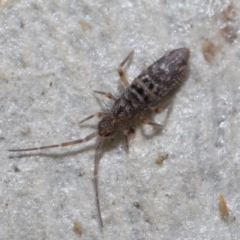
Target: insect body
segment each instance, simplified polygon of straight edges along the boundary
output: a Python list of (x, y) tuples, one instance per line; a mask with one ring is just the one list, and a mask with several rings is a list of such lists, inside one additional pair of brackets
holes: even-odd
[(168, 53), (147, 68), (138, 75), (130, 85), (127, 80), (122, 68), (129, 58), (133, 55), (132, 51), (121, 64), (118, 69), (118, 73), (126, 87), (126, 89), (118, 99), (109, 92), (95, 91), (96, 93), (104, 95), (114, 101), (111, 109), (91, 115), (80, 122), (81, 123), (95, 117), (102, 117), (101, 121), (99, 122), (97, 131), (84, 138), (60, 144), (46, 146), (34, 148), (20, 149), (14, 149), (8, 150), (14, 152), (40, 150), (44, 149), (67, 146), (89, 141), (95, 137), (99, 136), (99, 141), (96, 148), (94, 166), (94, 180), (96, 203), (101, 226), (103, 228), (103, 223), (101, 215), (98, 190), (98, 167), (100, 159), (100, 151), (105, 140), (113, 137), (119, 130), (123, 132), (127, 146), (128, 147), (128, 135), (134, 131), (128, 122), (136, 116), (140, 117), (142, 123), (159, 126), (159, 124), (149, 121), (143, 117), (143, 112), (148, 108), (156, 112), (161, 112), (160, 108), (154, 106), (156, 103), (180, 82), (183, 73), (187, 65), (190, 53), (189, 49), (185, 48), (179, 48)]

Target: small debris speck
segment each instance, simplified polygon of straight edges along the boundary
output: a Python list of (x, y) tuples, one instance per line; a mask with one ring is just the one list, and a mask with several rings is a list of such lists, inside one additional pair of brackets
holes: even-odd
[(80, 223), (78, 219), (75, 219), (74, 222), (74, 228), (73, 226), (74, 231), (80, 235), (82, 235), (82, 229), (80, 225)]

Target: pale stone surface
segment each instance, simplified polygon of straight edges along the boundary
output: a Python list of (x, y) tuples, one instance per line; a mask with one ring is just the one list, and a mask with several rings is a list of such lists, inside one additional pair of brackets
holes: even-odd
[[(0, 1), (0, 113), (0, 158), (1, 164), (0, 177), (0, 239), (80, 239), (78, 234), (73, 231), (73, 222), (77, 218), (82, 227), (82, 239), (238, 239), (240, 232), (239, 228), (240, 196), (239, 192), (240, 172), (239, 162), (240, 128), (240, 97), (239, 42), (240, 8), (239, 1), (209, 1), (205, 0), (181, 1), (71, 1), (10, 1)], [(9, 148), (45, 145), (84, 137), (94, 131), (97, 120), (92, 120), (81, 126), (77, 123), (83, 118), (101, 109), (101, 96), (94, 97), (92, 90), (108, 90), (115, 94), (121, 85), (116, 69), (118, 65), (131, 50), (135, 50), (135, 54), (127, 70), (128, 77), (131, 82), (141, 70), (169, 50), (183, 46), (190, 49), (191, 55), (187, 80), (175, 97), (171, 111), (153, 117), (156, 121), (162, 123), (167, 119), (163, 131), (155, 134), (156, 130), (148, 126), (143, 128), (147, 136), (143, 136), (139, 123), (128, 154), (122, 141), (118, 140), (109, 143), (104, 149), (99, 171), (100, 199), (105, 231), (100, 231), (96, 209), (92, 181), (95, 140), (78, 146), (31, 153), (12, 154), (7, 152)], [(230, 211), (230, 218), (237, 218), (229, 223), (221, 221), (218, 205), (218, 197), (220, 193), (224, 194)], [(159, 153), (169, 156), (159, 167), (155, 162)], [(203, 47), (208, 53), (203, 54)]]

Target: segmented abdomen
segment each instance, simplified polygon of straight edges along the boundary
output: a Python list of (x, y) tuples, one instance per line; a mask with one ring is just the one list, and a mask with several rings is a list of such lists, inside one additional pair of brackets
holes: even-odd
[(131, 119), (133, 117), (137, 114), (143, 111), (152, 104), (158, 101), (165, 95), (173, 88), (178, 84), (181, 79), (182, 74), (186, 67), (189, 57), (189, 50), (186, 48), (181, 48), (172, 51), (165, 55), (161, 58), (151, 65), (145, 70), (136, 78), (134, 80), (130, 86), (128, 86), (124, 92), (116, 102), (114, 107), (115, 113), (119, 112), (119, 117)]

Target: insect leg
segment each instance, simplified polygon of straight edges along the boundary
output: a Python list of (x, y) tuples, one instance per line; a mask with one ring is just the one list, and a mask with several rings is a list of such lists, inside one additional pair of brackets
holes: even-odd
[(164, 110), (164, 108), (160, 107), (150, 107), (149, 109), (154, 112), (157, 113), (162, 113)]
[(101, 149), (103, 145), (104, 141), (105, 140), (101, 139), (97, 146), (95, 153), (94, 170), (94, 182), (95, 194), (97, 210), (99, 218), (100, 223), (102, 228), (103, 228), (103, 223), (101, 215), (100, 204), (99, 199), (98, 182), (98, 166), (100, 161)]
[(140, 119), (143, 124), (155, 126), (160, 127), (162, 127), (162, 125), (154, 122), (152, 122), (144, 118), (145, 117), (140, 116)]
[(109, 92), (95, 91), (94, 89), (94, 92), (105, 96), (115, 101), (118, 99), (115, 97)]
[(130, 86), (129, 85), (129, 83), (124, 72), (122, 68), (127, 61), (131, 58), (134, 52), (133, 50), (123, 61), (119, 66), (118, 69), (118, 73), (121, 78), (121, 79), (126, 87)]
[(80, 123), (82, 123), (94, 117), (102, 117), (104, 114), (102, 112), (98, 112), (96, 113), (91, 115), (79, 122)]
[(149, 107), (150, 110), (156, 113), (161, 113), (167, 108), (170, 106), (171, 108), (172, 102), (171, 98), (170, 100), (168, 100), (165, 104), (160, 107), (156, 106), (157, 107), (151, 106), (153, 107)]
[(130, 134), (134, 134), (135, 131), (134, 128), (130, 127), (131, 128), (125, 129), (124, 128), (123, 132), (125, 140), (127, 151), (129, 150), (129, 136)]
[(95, 132), (82, 139), (80, 139), (72, 141), (59, 144), (44, 146), (34, 148), (20, 149), (10, 149), (7, 151), (15, 152), (30, 151), (46, 149), (59, 147), (63, 147), (71, 145), (78, 144), (89, 141), (90, 140), (98, 135), (98, 132)]

